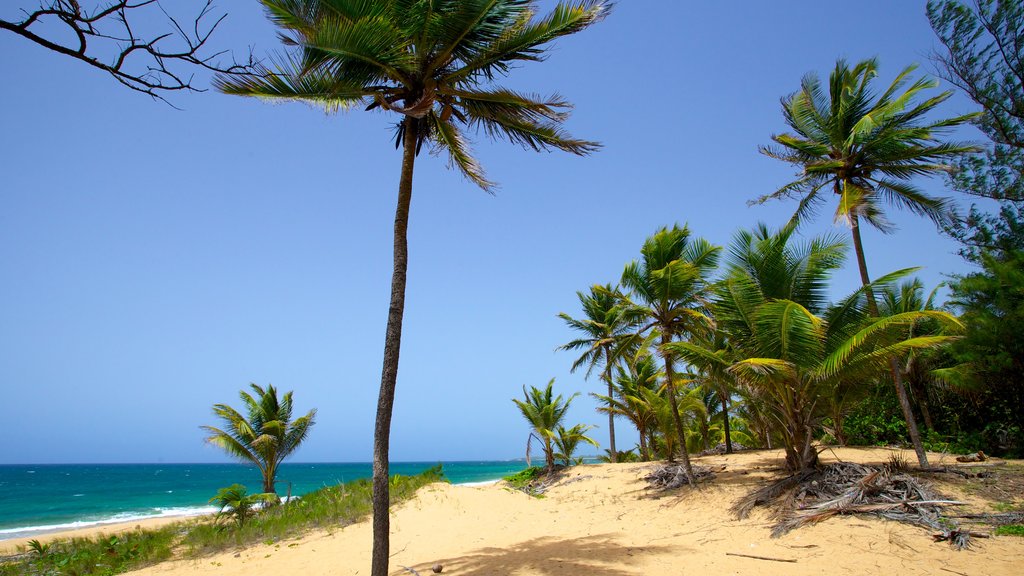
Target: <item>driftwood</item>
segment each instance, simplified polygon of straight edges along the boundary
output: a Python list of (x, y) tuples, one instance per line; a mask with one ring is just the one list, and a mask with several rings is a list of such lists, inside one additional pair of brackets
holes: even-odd
[(732, 556), (749, 558), (770, 561), (791, 563), (795, 563), (798, 561), (794, 559), (787, 559), (767, 557), (763, 556), (753, 555), (738, 553), (734, 553), (726, 552), (726, 555)]

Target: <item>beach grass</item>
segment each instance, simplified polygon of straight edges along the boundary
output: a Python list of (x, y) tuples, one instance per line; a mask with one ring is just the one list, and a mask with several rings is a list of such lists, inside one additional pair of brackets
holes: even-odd
[[(226, 517), (213, 521), (209, 519), (184, 521), (152, 529), (138, 529), (113, 536), (59, 540), (46, 544), (30, 545), (24, 554), (0, 560), (0, 576), (110, 576), (176, 557), (199, 557), (229, 549), (260, 543), (274, 543), (287, 538), (297, 537), (309, 530), (341, 528), (365, 518), (372, 509), (372, 484), (367, 478), (316, 490), (284, 505), (274, 506), (260, 511), (241, 526)], [(439, 465), (414, 476), (395, 475), (391, 477), (390, 493), (392, 504), (412, 497), (418, 489), (428, 484), (445, 480), (442, 469)]]

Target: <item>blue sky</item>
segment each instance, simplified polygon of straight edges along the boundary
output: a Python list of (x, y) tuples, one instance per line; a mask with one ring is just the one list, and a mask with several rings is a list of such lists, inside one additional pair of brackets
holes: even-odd
[[(296, 459), (310, 461), (369, 461), (391, 272), (391, 235), (400, 157), (391, 143), (393, 117), (359, 110), (330, 116), (302, 104), (271, 105), (210, 92), (171, 97), (181, 111), (126, 90), (103, 73), (0, 32), (0, 64), (7, 89), (0, 91), (0, 270), (0, 392), (8, 423), (0, 448), (0, 463), (224, 461), (226, 457), (203, 443), (199, 425), (213, 423), (211, 404), (237, 402), (237, 392), (252, 381), (294, 391), (298, 409), (319, 408), (318, 424)], [(554, 349), (574, 336), (555, 315), (579, 313), (575, 292), (595, 283), (614, 282), (648, 235), (665, 225), (688, 223), (693, 233), (725, 246), (735, 231), (761, 221), (780, 226), (796, 206), (789, 201), (748, 208), (746, 202), (791, 180), (794, 169), (759, 154), (756, 148), (784, 129), (779, 102), (811, 70), (825, 77), (839, 56), (854, 61), (878, 55), (884, 84), (910, 62), (931, 73), (928, 54), (936, 45), (920, 2), (864, 1), (853, 10), (839, 3), (800, 1), (725, 3), (622, 0), (604, 23), (557, 43), (548, 62), (516, 69), (504, 85), (538, 93), (558, 92), (576, 105), (568, 130), (605, 146), (590, 158), (526, 151), (477, 138), (476, 153), (500, 188), (494, 196), (483, 193), (425, 151), (417, 163), (411, 219), (409, 286), (392, 440), (394, 461), (521, 458), (528, 430), (511, 401), (524, 384), (541, 386), (556, 376), (556, 392), (581, 392), (568, 420), (602, 425), (593, 436), (606, 439), (605, 423), (586, 394), (599, 385), (569, 371), (574, 356)], [(864, 233), (872, 275), (917, 265), (927, 287), (966, 269), (952, 242), (912, 214), (895, 212), (898, 234)], [(257, 55), (276, 48), (273, 30), (256, 2), (220, 2), (231, 13), (215, 43), (241, 53), (254, 44)], [(845, 233), (826, 212), (803, 228), (803, 234)], [(858, 283), (852, 263), (834, 281), (836, 294), (845, 294)], [(943, 106), (945, 116), (972, 111), (971, 104), (958, 96)], [(33, 3), (16, 0), (0, 8), (6, 18)], [(944, 194), (942, 180), (918, 182), (932, 193)], [(620, 447), (635, 443), (635, 434), (621, 432)], [(958, 137), (981, 139), (972, 128)]]

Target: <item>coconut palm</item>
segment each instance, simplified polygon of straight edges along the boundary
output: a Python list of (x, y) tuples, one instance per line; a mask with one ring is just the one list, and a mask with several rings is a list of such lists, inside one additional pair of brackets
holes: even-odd
[(622, 285), (631, 292), (625, 302), (627, 314), (640, 320), (637, 335), (643, 335), (654, 329), (659, 335), (659, 346), (664, 357), (667, 398), (671, 406), (668, 414), (672, 417), (685, 470), (691, 486), (697, 485), (686, 447), (685, 429), (677, 402), (676, 379), (673, 354), (664, 350), (663, 346), (685, 335), (708, 330), (712, 322), (706, 313), (706, 298), (709, 294), (709, 278), (717, 266), (720, 250), (703, 239), (691, 240), (688, 227), (674, 227), (662, 229), (646, 240), (641, 250), (641, 259), (626, 265), (621, 280)]
[(583, 424), (577, 424), (572, 427), (567, 429), (561, 425), (557, 425), (555, 432), (554, 443), (556, 451), (555, 458), (562, 460), (563, 464), (568, 467), (576, 463), (582, 462), (582, 458), (574, 461), (574, 455), (580, 443), (584, 442), (595, 447), (599, 447), (599, 443), (585, 434), (594, 426)]
[[(826, 200), (821, 191), (831, 189), (838, 201), (834, 218), (850, 226), (860, 277), (866, 293), (868, 310), (874, 317), (879, 315), (865, 259), (860, 230), (861, 219), (886, 234), (896, 229), (884, 215), (885, 204), (891, 204), (929, 218), (942, 227), (952, 222), (952, 211), (948, 200), (930, 196), (910, 184), (912, 177), (948, 173), (954, 168), (947, 163), (967, 153), (981, 151), (977, 146), (940, 141), (938, 137), (951, 128), (964, 124), (977, 115), (972, 114), (937, 120), (924, 119), (953, 94), (950, 90), (920, 101), (915, 101), (923, 91), (937, 86), (935, 79), (919, 78), (906, 87), (916, 66), (906, 67), (877, 99), (869, 83), (877, 75), (878, 63), (875, 59), (864, 60), (851, 69), (841, 58), (830, 76), (827, 95), (815, 74), (804, 76), (800, 90), (781, 101), (786, 122), (795, 132), (772, 136), (778, 146), (761, 147), (763, 154), (791, 163), (803, 170), (800, 178), (756, 200), (761, 203), (773, 198), (799, 197), (800, 201), (793, 217), (794, 221), (802, 221)], [(927, 460), (898, 368), (895, 363), (890, 369), (911, 438), (921, 466), (927, 466)]]
[[(791, 241), (795, 227), (792, 223), (774, 234), (762, 226), (753, 231), (740, 231), (731, 246), (728, 277), (721, 283), (715, 309), (719, 324), (737, 346), (737, 358), (728, 369), (742, 383), (759, 393), (778, 424), (789, 469), (798, 472), (816, 466), (818, 456), (811, 443), (824, 412), (824, 400), (838, 381), (866, 381), (883, 372), (892, 359), (912, 350), (933, 348), (950, 342), (951, 335), (913, 336), (907, 328), (926, 318), (952, 330), (960, 325), (950, 314), (933, 311), (917, 311), (876, 318), (868, 313), (866, 290), (862, 288), (835, 304), (827, 303), (828, 276), (842, 264), (845, 246), (834, 238), (818, 238), (799, 246)], [(672, 343), (665, 348), (682, 356), (696, 352), (690, 343)], [(876, 280), (872, 285), (876, 289), (890, 284), (910, 271), (901, 271)]]
[(541, 441), (545, 457), (546, 469), (549, 474), (554, 471), (555, 461), (554, 441), (557, 435), (557, 430), (561, 425), (572, 401), (579, 394), (574, 394), (567, 399), (563, 399), (562, 395), (554, 396), (553, 391), (554, 377), (543, 390), (532, 386), (528, 390), (523, 386), (524, 400), (512, 399), (532, 428), (531, 433), (527, 441), (527, 457), (529, 457), (529, 449), (530, 443), (534, 437)]
[(226, 516), (233, 516), (240, 528), (254, 514), (260, 505), (274, 504), (278, 501), (276, 494), (270, 493), (248, 494), (245, 485), (235, 484), (219, 489), (216, 495), (208, 501), (218, 507), (218, 511), (214, 521)]
[(656, 430), (657, 420), (652, 405), (644, 395), (644, 391), (657, 393), (661, 386), (659, 380), (663, 374), (659, 369), (655, 359), (646, 353), (630, 365), (628, 370), (622, 366), (618, 366), (612, 395), (606, 396), (596, 394), (592, 395), (603, 403), (597, 410), (622, 416), (630, 421), (636, 428), (639, 434), (639, 446), (641, 461), (651, 461), (650, 444)]
[(265, 389), (256, 384), (250, 384), (254, 396), (243, 390), (240, 394), (246, 415), (225, 404), (214, 404), (213, 413), (223, 421), (223, 429), (210, 426), (200, 426), (210, 434), (205, 440), (223, 449), (231, 456), (245, 462), (253, 463), (259, 468), (263, 479), (263, 493), (276, 493), (275, 480), (279, 464), (294, 452), (306, 438), (315, 421), (316, 409), (311, 410), (303, 416), (293, 420), (292, 391), (287, 392), (279, 400), (277, 389), (271, 384)]
[[(826, 199), (821, 192), (830, 190), (838, 199), (834, 219), (850, 225), (862, 286), (870, 284), (861, 238), (861, 219), (886, 234), (895, 230), (885, 216), (884, 206), (890, 204), (929, 218), (939, 225), (950, 223), (952, 215), (949, 200), (928, 195), (909, 183), (913, 177), (947, 173), (954, 167), (944, 163), (979, 149), (975, 146), (941, 141), (937, 138), (949, 129), (965, 123), (977, 115), (972, 114), (939, 120), (924, 119), (953, 94), (947, 91), (919, 102), (915, 102), (922, 91), (938, 86), (935, 80), (924, 78), (916, 80), (903, 90), (916, 66), (906, 67), (877, 99), (869, 84), (878, 73), (877, 59), (864, 60), (851, 69), (841, 58), (830, 76), (826, 95), (817, 76), (809, 73), (802, 81), (800, 90), (782, 100), (784, 120), (794, 132), (771, 136), (778, 146), (761, 146), (762, 153), (797, 166), (802, 172), (801, 176), (773, 193), (757, 198), (759, 204), (771, 199), (797, 197), (801, 200), (792, 219), (799, 222), (810, 216)], [(874, 307), (872, 291), (868, 288), (869, 306)]]
[[(568, 326), (584, 335), (560, 347), (561, 350), (582, 350), (582, 353), (572, 366), (572, 373), (586, 364), (588, 378), (596, 366), (601, 366), (601, 379), (606, 383), (609, 397), (613, 396), (613, 381), (612, 374), (618, 350), (621, 350), (624, 338), (628, 336), (630, 324), (621, 305), (622, 295), (618, 288), (610, 285), (591, 287), (589, 294), (577, 293), (585, 318), (576, 319), (563, 312), (558, 315)], [(616, 413), (612, 411), (606, 411), (608, 415), (609, 437), (609, 454), (612, 463), (617, 461), (614, 418)]]
[(573, 138), (561, 129), (569, 103), (558, 96), (541, 97), (491, 85), (495, 78), (507, 75), (518, 63), (544, 60), (544, 47), (555, 39), (581, 31), (603, 18), (611, 7), (601, 0), (587, 0), (557, 4), (545, 18), (534, 18), (539, 2), (528, 0), (261, 0), (271, 20), (282, 29), (281, 36), (291, 51), (278, 58), (275, 68), (250, 76), (219, 76), (214, 83), (224, 93), (268, 99), (305, 101), (332, 111), (360, 106), (397, 116), (395, 145), (403, 151), (394, 228), (394, 267), (374, 439), (372, 576), (385, 576), (388, 570), (389, 535), (389, 435), (398, 368), (408, 262), (407, 235), (415, 159), (425, 143), (448, 155), (449, 163), (485, 191), (493, 187), (469, 149), (465, 130), (477, 130), (534, 150), (558, 149), (583, 156), (597, 149), (596, 143)]
[(721, 412), (708, 405), (709, 412), (721, 415), (726, 454), (733, 453), (731, 433), (729, 406), (734, 386), (734, 379), (727, 369), (731, 362), (732, 348), (724, 332), (716, 328), (709, 332), (693, 334), (688, 341), (702, 352), (698, 354), (689, 354), (683, 359), (698, 372), (693, 376), (704, 384), (713, 395), (721, 407)]

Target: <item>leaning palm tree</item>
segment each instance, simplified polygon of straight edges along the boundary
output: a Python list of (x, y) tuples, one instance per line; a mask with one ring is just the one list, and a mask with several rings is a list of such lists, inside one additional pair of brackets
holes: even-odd
[(292, 454), (306, 438), (315, 421), (316, 409), (311, 410), (302, 417), (292, 420), (293, 407), (291, 390), (279, 399), (276, 388), (269, 384), (266, 389), (254, 384), (249, 384), (256, 397), (244, 391), (240, 392), (246, 415), (225, 404), (215, 404), (212, 411), (223, 421), (223, 429), (210, 426), (200, 427), (211, 435), (205, 440), (223, 449), (231, 456), (243, 461), (255, 464), (263, 475), (263, 493), (276, 493), (275, 482), (278, 467), (282, 461)]
[(579, 394), (574, 394), (567, 399), (563, 399), (562, 395), (554, 396), (553, 391), (554, 377), (543, 390), (532, 386), (528, 390), (523, 386), (524, 400), (512, 399), (532, 428), (527, 441), (527, 455), (529, 455), (529, 446), (534, 437), (541, 441), (545, 457), (547, 474), (553, 473), (555, 464), (555, 452), (554, 441), (572, 401)]
[[(612, 373), (618, 353), (623, 349), (622, 343), (629, 334), (630, 324), (621, 305), (622, 296), (618, 288), (610, 285), (591, 287), (589, 294), (577, 293), (585, 318), (577, 319), (563, 312), (558, 315), (567, 325), (583, 335), (560, 347), (559, 350), (584, 350), (572, 366), (571, 371), (575, 371), (586, 364), (588, 378), (596, 366), (601, 366), (601, 378), (606, 384), (609, 398), (613, 395), (613, 382)], [(609, 451), (611, 462), (617, 462), (617, 455), (614, 420), (615, 412), (607, 410), (609, 431)]]
[(696, 480), (686, 447), (686, 432), (677, 402), (676, 379), (673, 353), (664, 349), (664, 345), (687, 334), (709, 330), (712, 323), (705, 310), (710, 287), (710, 276), (717, 266), (720, 249), (703, 239), (690, 240), (689, 228), (675, 226), (662, 229), (646, 240), (641, 250), (642, 259), (626, 265), (620, 283), (631, 292), (625, 303), (627, 314), (640, 320), (638, 335), (655, 329), (660, 336), (659, 348), (664, 358), (667, 395), (670, 406), (669, 414), (673, 420), (685, 471), (691, 486), (696, 486)]
[(491, 85), (494, 78), (506, 75), (518, 63), (544, 60), (544, 47), (555, 39), (581, 31), (606, 16), (610, 5), (600, 0), (559, 3), (546, 18), (534, 18), (538, 2), (530, 0), (261, 0), (290, 51), (279, 58), (276, 67), (251, 76), (220, 76), (214, 84), (224, 93), (268, 99), (306, 101), (330, 111), (360, 106), (397, 116), (395, 145), (403, 151), (394, 228), (394, 264), (374, 439), (372, 576), (383, 576), (388, 572), (389, 542), (389, 435), (398, 368), (408, 262), (407, 235), (415, 159), (425, 143), (448, 155), (449, 163), (485, 191), (493, 187), (469, 149), (465, 130), (476, 130), (536, 150), (558, 149), (583, 156), (597, 149), (597, 143), (573, 138), (561, 129), (569, 103), (556, 95), (545, 98)]
[[(938, 137), (951, 128), (964, 124), (977, 115), (972, 114), (937, 120), (924, 119), (953, 94), (949, 90), (922, 101), (915, 101), (922, 91), (936, 87), (937, 81), (926, 78), (916, 80), (903, 90), (916, 66), (906, 67), (877, 99), (869, 86), (878, 69), (878, 60), (868, 59), (851, 68), (840, 59), (830, 77), (826, 95), (817, 76), (810, 74), (804, 77), (800, 90), (781, 101), (786, 122), (794, 132), (772, 136), (778, 146), (761, 147), (763, 154), (791, 163), (802, 170), (801, 176), (773, 193), (758, 198), (756, 202), (785, 197), (800, 197), (793, 221), (803, 220), (826, 200), (822, 193), (830, 189), (838, 201), (834, 218), (850, 226), (860, 277), (866, 293), (868, 310), (874, 317), (879, 315), (865, 259), (860, 230), (861, 219), (886, 234), (895, 228), (885, 217), (884, 206), (891, 204), (929, 218), (939, 225), (952, 223), (952, 211), (948, 200), (930, 196), (910, 184), (911, 178), (951, 172), (953, 167), (946, 163), (965, 154), (980, 151), (977, 146), (940, 141)], [(927, 467), (927, 460), (897, 365), (890, 369), (910, 435), (921, 465)]]

